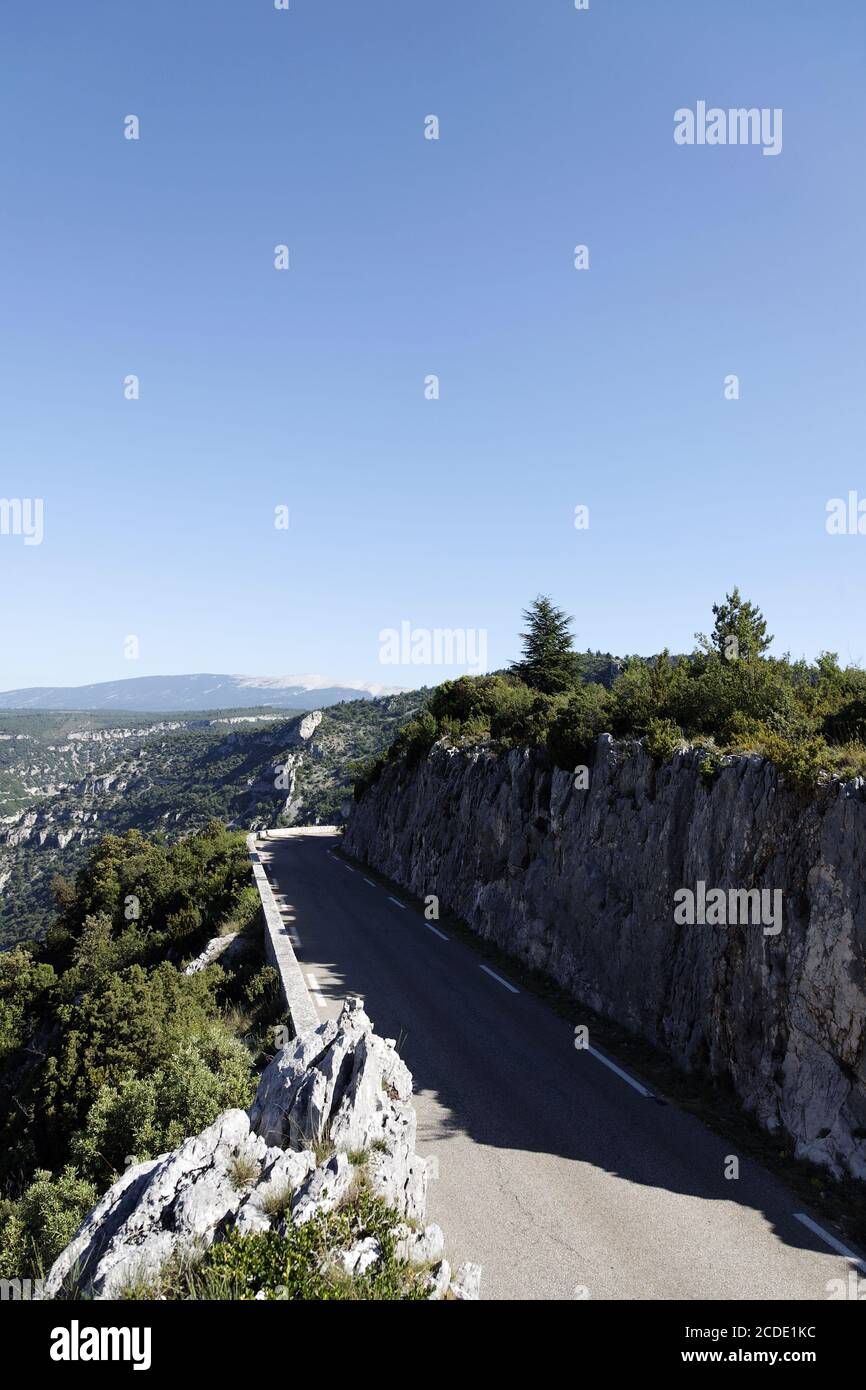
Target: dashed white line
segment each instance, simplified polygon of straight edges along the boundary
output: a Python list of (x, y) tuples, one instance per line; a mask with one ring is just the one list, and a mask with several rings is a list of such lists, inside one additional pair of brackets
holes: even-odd
[(424, 925), (444, 941), (448, 941), (449, 939), (447, 935), (427, 921), (425, 920)]
[(375, 888), (379, 885), (365, 877), (362, 880), (370, 886)]
[(393, 903), (403, 910), (405, 910), (406, 905), (395, 898), (389, 895), (389, 901)]
[(519, 990), (486, 966), (482, 964), (478, 967), (507, 989), (514, 994), (518, 994)]
[(311, 973), (307, 973), (307, 982), (316, 1004), (321, 1007), (326, 1007), (326, 1002), (320, 991), (315, 975)]
[(654, 1094), (608, 1058), (591, 1046), (586, 1049), (593, 1056), (646, 1098), (654, 1099)]
[(822, 1239), (838, 1254), (850, 1260), (860, 1268), (866, 1270), (866, 1263), (862, 1260), (832, 1235), (805, 1214), (801, 1213), (794, 1213), (795, 1219), (797, 1220)]
[(355, 873), (356, 871), (349, 865), (344, 861), (340, 861), (343, 867), (347, 869), (350, 872)]

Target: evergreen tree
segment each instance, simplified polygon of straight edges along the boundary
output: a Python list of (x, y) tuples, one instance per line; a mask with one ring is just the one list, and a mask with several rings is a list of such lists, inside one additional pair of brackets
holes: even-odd
[(579, 659), (573, 649), (570, 627), (572, 619), (553, 604), (548, 596), (539, 595), (522, 615), (528, 627), (521, 635), (523, 658), (510, 669), (529, 686), (546, 694), (556, 694), (578, 684), (580, 677)]
[(714, 652), (723, 659), (732, 660), (742, 659), (746, 660), (755, 659), (763, 655), (773, 641), (772, 635), (767, 635), (767, 624), (760, 609), (741, 596), (737, 586), (726, 596), (724, 604), (713, 604), (714, 626), (711, 635), (696, 634), (696, 639), (706, 652)]

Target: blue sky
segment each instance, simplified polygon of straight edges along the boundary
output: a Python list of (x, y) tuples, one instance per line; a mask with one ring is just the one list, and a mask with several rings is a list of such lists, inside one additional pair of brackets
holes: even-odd
[[(145, 5), (7, 1), (0, 26), (3, 57), (0, 246), (3, 303), (0, 497), (45, 499), (44, 543), (0, 534), (0, 688), (203, 670), (266, 674), (307, 671), (390, 684), (423, 684), (454, 672), (380, 664), (379, 630), (393, 627), (486, 629), (491, 667), (517, 655), (521, 607), (543, 590), (574, 614), (578, 646), (625, 652), (689, 649), (714, 600), (736, 583), (765, 609), (778, 653), (837, 649), (844, 660), (866, 660), (861, 618), (866, 537), (826, 534), (826, 501), (865, 487), (864, 146), (866, 11), (860, 0), (731, 0), (723, 6), (684, 0), (593, 0), (587, 13), (565, 0), (295, 0), (285, 13), (266, 0), (155, 0)], [(783, 108), (783, 153), (772, 159), (755, 147), (678, 147), (673, 139), (675, 109), (709, 105)], [(273, 269), (276, 244), (290, 246), (291, 270)], [(590, 270), (573, 269), (575, 244), (590, 246)], [(142, 398), (124, 400), (123, 379), (138, 374)], [(127, 114), (140, 116), (141, 139), (122, 138)], [(740, 376), (740, 400), (724, 400), (724, 377)], [(439, 375), (441, 399), (425, 400), (424, 378)], [(590, 507), (589, 530), (573, 528), (575, 505)], [(289, 530), (274, 529), (274, 507), (290, 507)], [(423, 139), (428, 114), (439, 116), (440, 140)], [(135, 634), (141, 658), (124, 660), (124, 638)]]

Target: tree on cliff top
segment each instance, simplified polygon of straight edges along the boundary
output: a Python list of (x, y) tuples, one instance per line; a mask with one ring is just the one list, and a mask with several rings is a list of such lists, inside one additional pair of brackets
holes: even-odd
[(556, 607), (547, 595), (539, 595), (523, 613), (527, 628), (521, 635), (523, 658), (511, 667), (512, 672), (532, 688), (547, 694), (556, 694), (573, 686), (581, 680), (579, 662), (573, 647), (570, 627), (572, 620), (563, 610)]
[(714, 604), (712, 609), (715, 620), (713, 630), (709, 637), (700, 633), (695, 634), (697, 641), (707, 653), (714, 652), (720, 657), (728, 660), (755, 659), (763, 655), (772, 643), (773, 637), (767, 634), (767, 624), (760, 609), (740, 595), (739, 589), (736, 585), (723, 604)]

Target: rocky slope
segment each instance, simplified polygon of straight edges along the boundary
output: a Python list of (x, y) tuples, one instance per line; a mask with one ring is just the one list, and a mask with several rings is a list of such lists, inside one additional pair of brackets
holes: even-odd
[[(413, 1079), (390, 1041), (377, 1037), (359, 999), (349, 998), (338, 1021), (331, 1021), (283, 1046), (263, 1074), (251, 1112), (231, 1110), (219, 1116), (202, 1134), (185, 1140), (176, 1151), (130, 1167), (95, 1206), (49, 1271), (42, 1297), (63, 1297), (73, 1291), (99, 1299), (123, 1298), (131, 1288), (155, 1287), (168, 1262), (193, 1259), (233, 1232), (243, 1235), (303, 1226), (319, 1214), (332, 1212), (348, 1199), (359, 1182), (406, 1219), (398, 1230), (396, 1260), (424, 1267), (429, 1298), (477, 1299), (480, 1268), (466, 1263), (453, 1275), (444, 1253), (444, 1235), (436, 1225), (422, 1226), (426, 1204), (427, 1164), (415, 1151), (415, 1113), (411, 1101)], [(344, 1278), (369, 1272), (383, 1253), (369, 1236), (348, 1248), (330, 1251), (327, 1260)]]
[(272, 712), (224, 712), (218, 716), (176, 719), (94, 714), (0, 713), (0, 947), (27, 937), (42, 935), (51, 917), (50, 883), (54, 874), (72, 877), (99, 836), (133, 829), (162, 830), (172, 839), (201, 827), (213, 816), (237, 828), (339, 821), (350, 790), (352, 761), (379, 751), (425, 698), (425, 691), (402, 695), (343, 703), (322, 711), (275, 719)]
[[(391, 764), (355, 808), (344, 839), (347, 851), (420, 896), (432, 894), (480, 934), (554, 979), (577, 999), (666, 1048), (681, 1065), (728, 1078), (742, 1100), (765, 1127), (793, 1135), (799, 1155), (866, 1178), (866, 1083), (863, 1078), (866, 1025), (866, 807), (861, 780), (828, 786), (816, 796), (799, 793), (768, 763), (756, 757), (731, 758), (708, 785), (699, 750), (686, 751), (658, 769), (639, 744), (618, 745), (605, 735), (599, 739), (588, 790), (579, 790), (571, 773), (552, 769), (544, 756), (522, 751), (500, 756), (485, 747), (456, 752), (437, 745), (420, 765)], [(758, 924), (681, 925), (674, 919), (675, 893), (700, 884), (722, 889), (763, 888), (782, 893), (783, 919), (777, 935)]]

